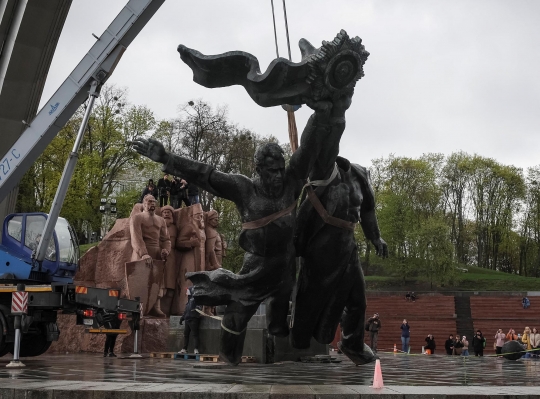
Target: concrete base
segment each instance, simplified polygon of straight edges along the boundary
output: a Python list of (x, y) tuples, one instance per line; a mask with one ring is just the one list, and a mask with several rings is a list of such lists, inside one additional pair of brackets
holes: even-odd
[(243, 385), (231, 384), (135, 383), (76, 381), (44, 381), (28, 379), (23, 380), (0, 380), (0, 393), (4, 398), (67, 399), (121, 399), (135, 397), (142, 399), (168, 398), (195, 399), (278, 399), (286, 398), (301, 399), (339, 398), (351, 399), (372, 398), (379, 397), (387, 399), (409, 399), (421, 397), (441, 399), (492, 399), (504, 397), (531, 399), (540, 398), (538, 387), (530, 386), (517, 387), (513, 386), (484, 387), (478, 386), (386, 386), (381, 389), (374, 389), (367, 386), (357, 385)]

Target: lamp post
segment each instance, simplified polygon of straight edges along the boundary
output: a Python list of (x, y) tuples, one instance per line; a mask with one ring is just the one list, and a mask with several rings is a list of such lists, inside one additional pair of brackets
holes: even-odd
[(101, 198), (99, 210), (103, 216), (102, 217), (101, 237), (104, 237), (108, 232), (111, 219), (116, 219), (117, 208), (116, 206), (117, 202), (116, 198)]

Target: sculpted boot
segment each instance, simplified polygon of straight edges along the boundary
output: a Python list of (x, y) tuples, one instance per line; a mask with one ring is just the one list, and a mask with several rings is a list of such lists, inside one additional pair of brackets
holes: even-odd
[(161, 305), (160, 305), (162, 298), (158, 298), (154, 306), (150, 312), (150, 314), (156, 317), (163, 318), (167, 317), (166, 314), (161, 311)]

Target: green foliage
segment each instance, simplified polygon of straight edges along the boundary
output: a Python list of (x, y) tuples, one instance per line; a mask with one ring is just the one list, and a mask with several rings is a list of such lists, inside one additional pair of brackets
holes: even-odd
[(127, 218), (129, 217), (134, 206), (140, 199), (141, 194), (141, 190), (133, 189), (129, 189), (131, 190), (126, 190), (121, 192), (116, 196), (117, 204), (116, 203), (117, 211), (117, 218)]
[[(126, 144), (136, 138), (147, 136), (155, 123), (152, 111), (144, 106), (134, 106), (125, 102), (126, 92), (113, 86), (105, 86), (102, 90), (91, 115), (79, 153), (79, 159), (60, 215), (66, 218), (78, 233), (80, 242), (85, 242), (85, 237), (92, 231), (100, 231), (104, 221), (99, 209), (101, 198), (112, 196), (115, 187), (127, 171), (142, 169), (146, 162)], [(45, 212), (49, 211), (66, 162), (70, 153), (83, 116), (85, 105), (80, 108), (53, 140), (22, 180), (25, 185), (19, 198), (18, 209), (24, 212), (39, 210)]]
[(238, 244), (238, 239), (241, 228), (241, 223), (240, 216), (233, 202), (220, 198), (215, 198), (214, 203), (214, 208), (220, 215), (220, 219), (219, 232), (223, 235), (228, 247), (224, 258), (222, 267), (237, 273), (243, 265), (243, 257), (245, 252)]

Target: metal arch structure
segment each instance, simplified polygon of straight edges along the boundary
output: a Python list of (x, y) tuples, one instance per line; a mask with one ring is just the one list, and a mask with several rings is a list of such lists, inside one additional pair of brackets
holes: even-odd
[(6, 150), (0, 153), (0, 201), (4, 200), (6, 196), (16, 185), (35, 160), (43, 151), (78, 108), (87, 99), (93, 80), (103, 84), (113, 72), (116, 65), (124, 51), (152, 17), (165, 0), (129, 0), (128, 2), (56, 92), (32, 120), (27, 120), (26, 127), (18, 139)]

